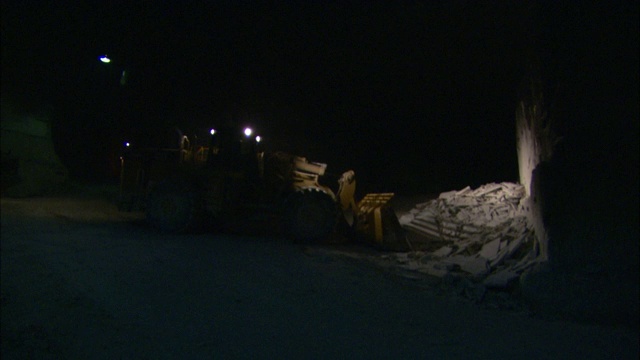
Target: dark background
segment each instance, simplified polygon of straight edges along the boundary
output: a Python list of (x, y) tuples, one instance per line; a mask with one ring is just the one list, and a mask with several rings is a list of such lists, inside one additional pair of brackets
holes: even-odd
[[(253, 126), (265, 137), (268, 149), (289, 151), (329, 165), (329, 171), (338, 174), (352, 167), (356, 171), (360, 193), (391, 191), (400, 194), (430, 194), (493, 182), (518, 181), (515, 116), (519, 101), (528, 97), (531, 80), (540, 80), (548, 122), (560, 139), (550, 161), (540, 164), (533, 176), (542, 183), (534, 200), (540, 203), (549, 240), (549, 261), (540, 272), (523, 279), (523, 290), (559, 311), (638, 324), (640, 189), (639, 33), (638, 1), (454, 1), (307, 1), (274, 3), (225, 1), (203, 2), (64, 2), (6, 1), (2, 3), (2, 107), (11, 106), (13, 114), (36, 115), (50, 119), (55, 148), (74, 179), (117, 182), (119, 152), (125, 140), (137, 145), (160, 145), (176, 126), (190, 137), (230, 121)], [(114, 62), (102, 65), (97, 57), (106, 53)], [(120, 84), (123, 69), (127, 74), (125, 86)]]
[[(589, 2), (504, 1), (302, 2), (127, 2), (123, 1), (65, 2), (8, 1), (2, 4), (2, 100), (25, 112), (41, 112), (50, 117), (56, 149), (74, 177), (90, 180), (117, 178), (117, 154), (124, 140), (137, 144), (156, 144), (175, 126), (190, 136), (229, 120), (255, 126), (264, 137), (269, 148), (289, 151), (329, 164), (329, 170), (338, 173), (353, 167), (366, 190), (412, 193), (436, 192), (494, 181), (518, 181), (515, 139), (515, 111), (533, 62), (545, 84), (557, 130), (581, 155), (602, 158), (601, 151), (618, 153), (616, 136), (637, 137), (638, 111), (638, 11), (636, 2), (593, 3)], [(605, 149), (588, 145), (593, 137), (600, 138), (606, 129)], [(106, 53), (114, 62), (102, 65), (97, 57)], [(120, 84), (122, 70), (127, 70), (126, 85)], [(626, 163), (627, 149), (619, 162)]]

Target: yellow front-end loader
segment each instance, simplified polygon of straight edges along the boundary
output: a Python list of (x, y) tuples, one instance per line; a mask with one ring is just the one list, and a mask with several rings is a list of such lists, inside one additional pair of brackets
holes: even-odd
[(337, 193), (318, 181), (326, 173), (327, 164), (311, 162), (305, 158), (280, 152), (265, 153), (257, 146), (255, 137), (243, 136), (235, 137), (233, 129), (225, 133), (212, 131), (208, 146), (198, 146), (182, 139), (179, 150), (157, 149), (142, 149), (130, 152), (122, 157), (121, 200), (130, 207), (134, 200), (146, 212), (148, 221), (153, 227), (170, 232), (184, 232), (198, 227), (203, 222), (231, 223), (238, 220), (255, 218), (249, 212), (259, 209), (279, 219), (281, 230), (296, 241), (321, 242), (331, 238), (332, 234), (341, 229), (347, 230), (344, 237), (367, 242), (383, 249), (406, 249), (408, 244), (395, 214), (388, 203), (394, 193), (367, 194), (361, 201), (355, 202), (355, 173), (351, 170), (344, 173), (338, 181)]

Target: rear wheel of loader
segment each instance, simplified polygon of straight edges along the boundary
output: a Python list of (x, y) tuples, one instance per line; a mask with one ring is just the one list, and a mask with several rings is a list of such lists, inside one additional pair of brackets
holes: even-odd
[(195, 230), (200, 224), (203, 211), (202, 200), (197, 190), (192, 186), (186, 182), (180, 181), (164, 181), (155, 186), (150, 193), (147, 202), (146, 217), (150, 225), (160, 230), (168, 232), (187, 232)]
[(296, 191), (296, 192), (290, 195), (286, 202), (284, 221), (285, 230), (288, 235), (296, 241), (309, 242), (325, 241), (334, 230), (338, 220), (337, 204), (331, 196), (321, 191), (310, 189)]

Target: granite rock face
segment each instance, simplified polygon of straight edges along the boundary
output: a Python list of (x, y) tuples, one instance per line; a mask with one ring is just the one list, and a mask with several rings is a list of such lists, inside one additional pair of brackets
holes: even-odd
[(68, 180), (68, 173), (55, 151), (48, 122), (44, 118), (11, 116), (3, 114), (2, 129), (2, 195), (12, 197), (25, 197), (43, 195), (51, 192)]

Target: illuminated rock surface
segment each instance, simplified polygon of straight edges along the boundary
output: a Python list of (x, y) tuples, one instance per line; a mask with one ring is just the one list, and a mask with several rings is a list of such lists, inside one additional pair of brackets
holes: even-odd
[(427, 243), (445, 243), (438, 249), (424, 254), (418, 262), (422, 265), (415, 270), (438, 276), (460, 271), (479, 279), (484, 278), (485, 285), (502, 287), (518, 277), (521, 272), (535, 263), (537, 256), (536, 242), (532, 228), (527, 220), (526, 208), (520, 205), (525, 196), (524, 186), (517, 184), (504, 182), (487, 184), (474, 189), (467, 187), (458, 191), (444, 192), (436, 199), (416, 205), (412, 210), (400, 216), (400, 222), (408, 231), (418, 235)]

